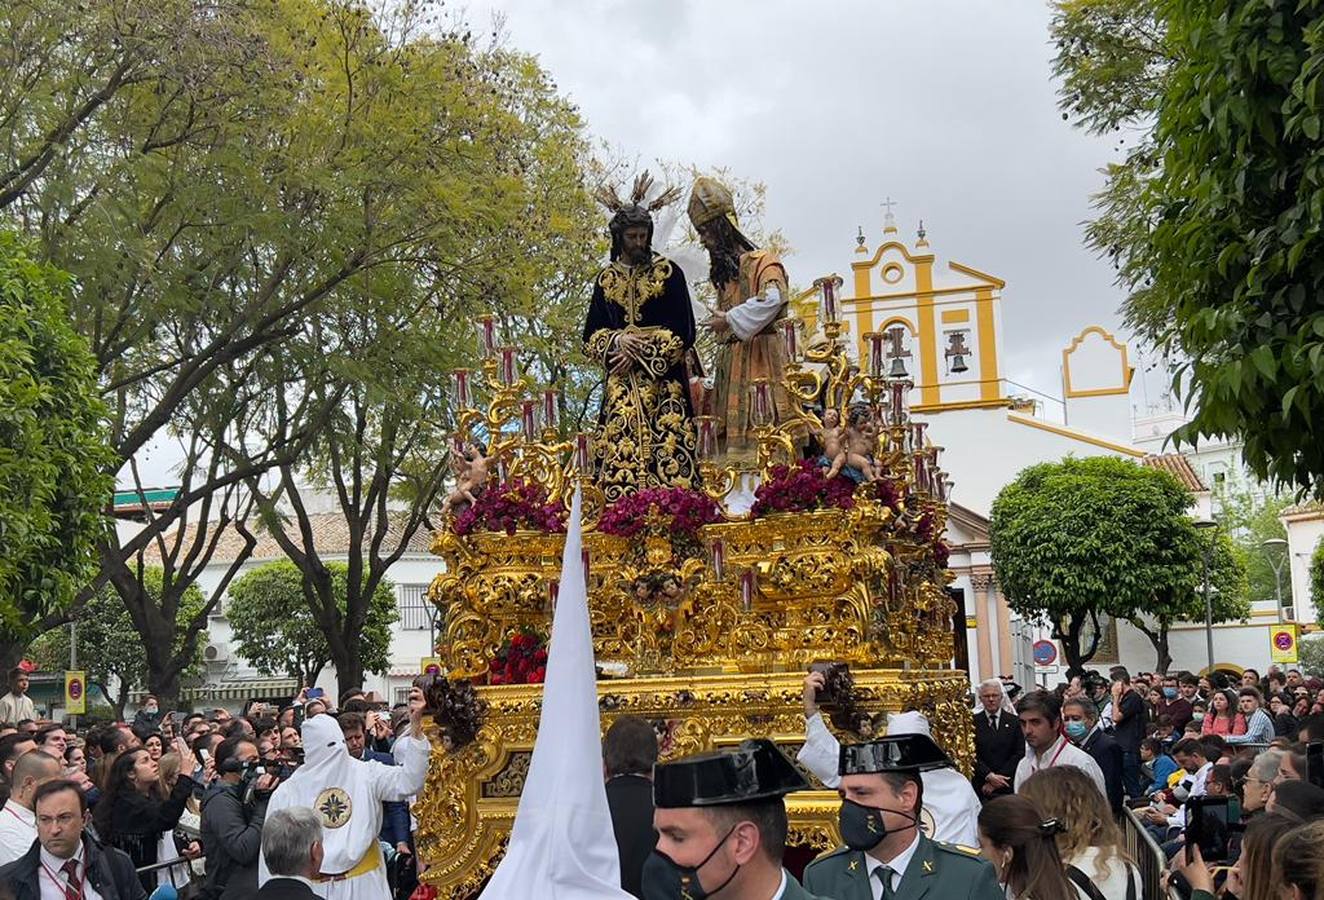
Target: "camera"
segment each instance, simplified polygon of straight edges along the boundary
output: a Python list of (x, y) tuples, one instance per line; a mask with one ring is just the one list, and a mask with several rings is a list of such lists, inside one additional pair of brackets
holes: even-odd
[(849, 693), (849, 689), (853, 686), (848, 664), (841, 662), (812, 663), (809, 671), (822, 674), (824, 678), (824, 687), (815, 691), (815, 704), (827, 708), (835, 707)]

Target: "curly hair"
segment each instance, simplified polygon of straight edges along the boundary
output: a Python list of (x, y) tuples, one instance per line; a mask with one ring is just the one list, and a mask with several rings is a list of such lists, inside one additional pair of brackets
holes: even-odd
[(1101, 851), (1098, 861), (1103, 878), (1110, 878), (1109, 862), (1120, 859), (1125, 865), (1134, 863), (1126, 854), (1122, 832), (1114, 819), (1105, 799), (1089, 776), (1080, 768), (1061, 766), (1039, 770), (1023, 783), (1019, 793), (1034, 804), (1045, 817), (1057, 819), (1066, 829), (1056, 837), (1059, 854), (1064, 862), (1072, 862), (1085, 848), (1098, 847)]

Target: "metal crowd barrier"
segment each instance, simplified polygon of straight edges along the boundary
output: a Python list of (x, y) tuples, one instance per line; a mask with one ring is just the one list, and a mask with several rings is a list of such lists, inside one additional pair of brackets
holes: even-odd
[[(184, 888), (192, 881), (199, 880), (191, 875), (181, 880), (179, 876), (186, 873), (179, 872), (183, 869), (187, 869), (194, 860), (188, 857), (182, 856), (135, 869), (139, 875), (156, 872), (165, 869), (168, 873), (171, 885), (182, 894)], [(204, 861), (206, 856), (199, 856), (196, 861)]]
[(1126, 850), (1139, 869), (1143, 900), (1167, 900), (1169, 894), (1163, 888), (1161, 879), (1167, 868), (1167, 861), (1161, 849), (1133, 810), (1124, 807), (1122, 821)]

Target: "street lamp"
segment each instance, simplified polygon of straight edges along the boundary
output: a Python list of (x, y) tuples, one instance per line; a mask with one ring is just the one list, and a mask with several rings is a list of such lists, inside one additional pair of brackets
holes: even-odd
[(1274, 552), (1266, 553), (1274, 572), (1276, 587), (1276, 603), (1278, 622), (1282, 622), (1283, 598), (1282, 593), (1281, 574), (1282, 566), (1287, 557), (1288, 543), (1285, 539), (1277, 538), (1263, 540), (1261, 547), (1267, 551), (1272, 550), (1282, 550), (1281, 556)]
[(1214, 668), (1214, 658), (1212, 624), (1212, 610), (1210, 576), (1211, 560), (1215, 535), (1211, 532), (1217, 529), (1217, 523), (1211, 520), (1197, 520), (1194, 524), (1197, 530), (1202, 532), (1211, 531), (1208, 539), (1204, 541), (1203, 554), (1203, 586), (1205, 610), (1205, 624), (1207, 651), (1207, 674), (1212, 676)]

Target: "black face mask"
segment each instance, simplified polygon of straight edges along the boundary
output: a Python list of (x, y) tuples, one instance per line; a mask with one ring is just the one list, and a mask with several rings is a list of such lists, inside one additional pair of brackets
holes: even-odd
[(916, 827), (917, 823), (916, 817), (907, 812), (864, 806), (848, 799), (843, 799), (839, 817), (839, 827), (843, 840), (850, 849), (861, 851), (868, 851), (879, 845), (889, 832), (881, 813), (888, 812), (906, 817), (911, 823), (898, 830), (905, 830)]
[(734, 831), (734, 826), (697, 866), (682, 866), (660, 851), (655, 850), (645, 862), (642, 872), (642, 891), (644, 900), (703, 900), (725, 888), (734, 878), (740, 869), (739, 864), (721, 884), (709, 891), (703, 888), (698, 874), (700, 869), (709, 862)]

